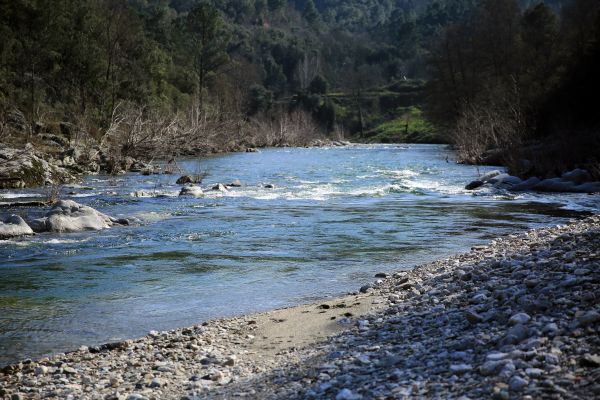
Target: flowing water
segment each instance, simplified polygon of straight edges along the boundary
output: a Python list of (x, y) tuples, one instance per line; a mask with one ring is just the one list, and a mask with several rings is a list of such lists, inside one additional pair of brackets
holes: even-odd
[[(453, 154), (442, 145), (379, 145), (336, 148), (311, 148), (269, 149), (256, 153), (240, 153), (177, 162), (181, 168), (191, 172), (208, 171), (204, 187), (239, 179), (245, 184), (226, 193), (208, 192), (203, 199), (177, 197), (176, 175), (143, 176), (139, 174), (88, 177), (81, 187), (63, 188), (63, 195), (113, 216), (134, 217), (137, 223), (104, 231), (75, 234), (43, 234), (29, 238), (0, 242), (0, 365), (21, 359), (119, 339), (141, 336), (153, 329), (160, 330), (189, 325), (215, 318), (285, 306), (351, 291), (372, 280), (376, 272), (403, 269), (469, 248), (496, 236), (536, 226), (562, 223), (586, 210), (600, 209), (599, 196), (513, 194), (489, 191), (466, 192), (463, 185), (477, 176), (478, 168), (452, 163)], [(0, 192), (6, 198), (43, 196), (39, 190)], [(161, 196), (137, 199), (130, 194), (139, 189)], [(18, 210), (13, 212), (38, 213), (42, 210)], [(263, 188), (269, 182), (275, 189)], [(491, 167), (479, 168), (481, 174)]]

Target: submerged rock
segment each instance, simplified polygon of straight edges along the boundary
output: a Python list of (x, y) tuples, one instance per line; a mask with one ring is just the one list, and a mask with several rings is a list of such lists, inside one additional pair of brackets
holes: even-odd
[(0, 220), (0, 240), (5, 239), (22, 236), (33, 235), (34, 233), (30, 226), (19, 216), (15, 215), (11, 215), (8, 217)]
[(126, 224), (124, 220), (119, 220), (108, 216), (88, 206), (82, 205), (70, 200), (62, 200), (52, 207), (45, 217), (29, 221), (31, 228), (36, 232), (44, 232), (67, 233), (79, 232), (89, 230), (101, 230), (110, 228), (115, 224)]
[(229, 187), (241, 187), (242, 185), (241, 181), (238, 179), (235, 180), (226, 186)]

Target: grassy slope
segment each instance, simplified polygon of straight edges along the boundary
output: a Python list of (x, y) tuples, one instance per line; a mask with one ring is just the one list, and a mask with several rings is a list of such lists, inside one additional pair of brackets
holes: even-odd
[(383, 122), (379, 124), (365, 133), (366, 138), (369, 142), (390, 143), (444, 143), (445, 141), (438, 134), (435, 127), (428, 121), (424, 117), (421, 110), (415, 106), (411, 106), (402, 111), (397, 118)]
[(360, 137), (357, 107), (357, 99), (348, 93), (336, 92), (327, 95), (335, 104), (338, 120), (355, 133), (354, 140), (375, 143), (443, 143), (447, 142), (437, 131), (435, 126), (428, 121), (423, 114), (421, 108), (424, 102), (424, 82), (419, 80), (397, 81), (385, 87), (373, 88), (364, 91), (362, 98), (364, 137)]

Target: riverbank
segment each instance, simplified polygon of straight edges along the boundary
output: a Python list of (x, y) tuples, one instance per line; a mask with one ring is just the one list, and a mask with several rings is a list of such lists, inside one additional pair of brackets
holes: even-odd
[[(58, 187), (64, 184), (78, 181), (86, 175), (96, 175), (101, 173), (113, 175), (122, 175), (128, 172), (138, 172), (144, 175), (177, 174), (191, 174), (198, 171), (184, 171), (174, 161), (172, 154), (158, 153), (160, 161), (152, 157), (139, 158), (115, 156), (110, 154), (110, 149), (103, 149), (99, 146), (88, 148), (79, 147), (61, 146), (50, 148), (47, 143), (42, 141), (37, 147), (27, 142), (23, 148), (4, 146), (0, 143), (0, 189), (14, 189), (31, 188), (43, 186)], [(182, 151), (179, 155), (189, 157), (193, 156), (200, 157), (217, 154), (223, 154), (239, 152), (256, 152), (261, 151), (256, 147), (249, 147), (241, 143), (228, 147), (215, 147)], [(302, 147), (341, 147), (351, 145), (349, 141), (324, 138), (316, 138), (304, 143)], [(292, 146), (284, 142), (273, 146), (284, 148)], [(168, 163), (164, 161), (171, 159)]]
[(384, 398), (388, 396), (496, 398), (547, 397), (592, 398), (600, 393), (598, 382), (600, 313), (597, 294), (600, 284), (600, 216), (595, 216), (566, 225), (540, 229), (497, 239), (466, 253), (379, 278), (371, 285), (363, 286), (360, 292), (327, 301), (241, 317), (208, 322), (201, 325), (165, 332), (152, 332), (144, 338), (90, 348), (5, 368), (0, 377), (1, 394), (6, 398), (133, 398), (229, 398), (237, 395), (253, 398)]

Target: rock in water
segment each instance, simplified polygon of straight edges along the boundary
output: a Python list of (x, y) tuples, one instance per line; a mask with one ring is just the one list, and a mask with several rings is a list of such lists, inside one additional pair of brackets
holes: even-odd
[(570, 181), (578, 185), (587, 182), (591, 182), (591, 176), (589, 172), (585, 170), (581, 169), (574, 169), (574, 170), (566, 172), (561, 175), (561, 178), (566, 181)]
[(468, 190), (472, 190), (476, 189), (480, 187), (484, 184), (484, 182), (480, 180), (475, 180), (466, 185), (465, 189)]
[(194, 183), (194, 181), (192, 177), (188, 175), (184, 175), (177, 179), (176, 184), (182, 185), (185, 184), (189, 184)]
[(186, 186), (181, 189), (179, 196), (185, 196), (202, 197), (204, 194), (201, 188), (197, 186)]
[(79, 204), (71, 200), (62, 200), (52, 207), (45, 217), (30, 221), (31, 228), (37, 232), (45, 232), (68, 233), (79, 232), (89, 230), (101, 230), (110, 228), (118, 221), (90, 207)]
[(33, 235), (34, 233), (32, 229), (20, 216), (14, 215), (10, 215), (10, 216), (0, 221), (0, 239), (8, 239), (14, 237)]
[(228, 191), (225, 185), (219, 183), (215, 185), (212, 188), (213, 191), (217, 191), (226, 192)]
[(241, 187), (242, 185), (241, 181), (238, 179), (235, 180), (226, 186), (231, 187)]

